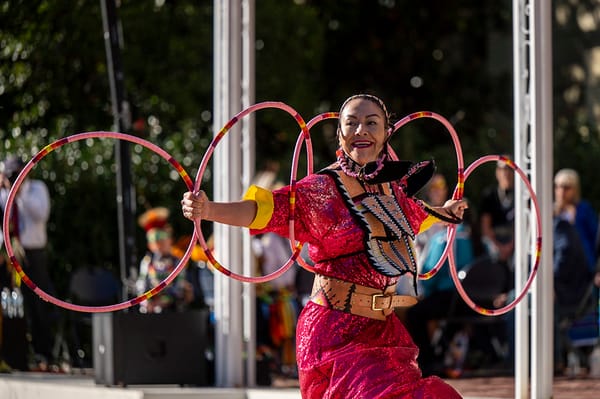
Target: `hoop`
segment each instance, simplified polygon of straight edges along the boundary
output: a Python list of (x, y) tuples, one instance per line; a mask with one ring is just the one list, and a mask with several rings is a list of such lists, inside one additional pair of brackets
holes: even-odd
[(451, 275), (455, 285), (460, 295), (467, 305), (480, 314), (491, 316), (504, 314), (513, 309), (522, 299), (526, 294), (530, 287), (537, 273), (540, 261), (541, 253), (541, 218), (537, 198), (531, 185), (524, 172), (512, 161), (504, 156), (494, 155), (489, 155), (480, 158), (471, 164), (465, 172), (465, 180), (479, 166), (484, 163), (493, 161), (502, 162), (518, 173), (521, 179), (526, 186), (529, 192), (531, 200), (534, 206), (536, 218), (536, 226), (537, 234), (535, 242), (535, 257), (533, 266), (528, 279), (519, 295), (517, 295), (513, 301), (501, 308), (495, 309), (487, 309), (476, 304), (468, 295), (464, 289), (459, 279), (453, 252), (451, 250), (448, 257), (450, 267)]
[[(120, 310), (136, 305), (154, 296), (172, 282), (183, 269), (191, 256), (193, 248), (198, 240), (212, 266), (225, 275), (243, 282), (261, 283), (272, 280), (282, 275), (296, 262), (309, 271), (314, 272), (314, 267), (310, 266), (299, 256), (303, 243), (296, 243), (294, 233), (296, 190), (298, 163), (302, 145), (306, 144), (307, 158), (307, 174), (313, 174), (313, 155), (310, 128), (320, 121), (339, 117), (339, 113), (327, 112), (316, 116), (306, 124), (300, 114), (287, 104), (279, 102), (262, 102), (251, 106), (240, 112), (227, 122), (212, 141), (204, 155), (194, 182), (179, 163), (169, 154), (158, 146), (140, 138), (122, 133), (97, 131), (77, 134), (60, 139), (46, 146), (30, 160), (19, 174), (8, 195), (3, 221), (3, 235), (9, 258), (25, 284), (44, 300), (66, 309), (82, 312), (106, 312)], [(159, 155), (175, 168), (190, 191), (198, 192), (208, 163), (217, 145), (228, 131), (242, 118), (251, 113), (266, 108), (280, 109), (291, 115), (299, 125), (301, 130), (295, 146), (290, 177), (289, 205), (290, 209), (289, 232), (290, 247), (294, 250), (288, 260), (276, 271), (264, 276), (246, 276), (232, 272), (217, 261), (206, 243), (200, 227), (200, 219), (194, 220), (194, 232), (187, 249), (174, 270), (158, 285), (133, 299), (112, 305), (98, 306), (84, 306), (65, 302), (47, 293), (37, 286), (26, 274), (16, 258), (11, 243), (9, 232), (9, 220), (16, 194), (24, 180), (34, 166), (52, 151), (68, 143), (91, 138), (110, 138), (128, 141), (141, 145)], [(500, 315), (512, 310), (526, 294), (536, 276), (540, 261), (541, 251), (541, 220), (537, 198), (525, 173), (513, 162), (505, 157), (497, 155), (484, 156), (472, 163), (465, 172), (462, 151), (458, 137), (452, 125), (442, 116), (432, 112), (422, 111), (410, 114), (394, 124), (392, 134), (410, 121), (425, 117), (435, 119), (442, 123), (452, 138), (457, 158), (457, 184), (453, 192), (452, 198), (458, 200), (463, 198), (465, 181), (474, 170), (485, 162), (498, 161), (503, 162), (516, 172), (527, 187), (535, 210), (537, 234), (535, 242), (535, 261), (527, 281), (523, 289), (513, 301), (500, 309), (487, 309), (474, 303), (465, 291), (458, 277), (452, 245), (456, 234), (456, 226), (448, 226), (446, 246), (436, 266), (427, 273), (419, 274), (417, 278), (425, 280), (434, 276), (448, 258), (452, 278), (461, 297), (476, 312), (486, 315)], [(392, 148), (387, 146), (392, 160), (399, 160)]]
[[(335, 112), (325, 112), (314, 117), (308, 122), (306, 131), (301, 131), (298, 136), (294, 151), (290, 179), (290, 196), (294, 196), (294, 205), (295, 203), (295, 188), (297, 180), (298, 162), (299, 157), (302, 146), (302, 142), (306, 144), (307, 156), (307, 175), (313, 174), (313, 159), (312, 144), (310, 134), (310, 129), (318, 122), (328, 119), (334, 119), (339, 117), (339, 113)], [(294, 230), (295, 212), (295, 205), (291, 206), (290, 215), (289, 239), (291, 248), (294, 249), (300, 246), (300, 251), (304, 243), (296, 243)], [(299, 255), (296, 260), (299, 265), (308, 271), (314, 273), (316, 272), (313, 266), (310, 265)]]
[[(427, 111), (420, 111), (408, 115), (403, 118), (394, 124), (392, 135), (401, 127), (412, 121), (422, 118), (431, 118), (440, 122), (451, 136), (455, 150), (457, 159), (457, 184), (454, 190), (452, 198), (457, 200), (462, 199), (464, 192), (464, 163), (462, 149), (458, 135), (450, 122), (442, 116), (433, 112)], [(427, 280), (433, 277), (440, 270), (448, 256), (454, 241), (456, 226), (450, 224), (447, 228), (447, 238), (446, 245), (437, 263), (430, 271), (418, 275), (419, 280)], [(388, 150), (393, 160), (398, 160), (397, 155), (389, 145)]]
[(169, 162), (178, 172), (190, 190), (193, 186), (191, 179), (181, 165), (168, 153), (156, 145), (137, 137), (117, 132), (105, 132), (97, 131), (77, 134), (60, 139), (46, 146), (33, 157), (25, 166), (18, 176), (10, 190), (7, 200), (3, 221), (3, 236), (9, 258), (23, 282), (35, 293), (44, 300), (66, 309), (81, 312), (108, 312), (126, 309), (152, 297), (166, 287), (183, 269), (190, 257), (194, 242), (191, 240), (190, 245), (174, 270), (162, 281), (156, 286), (133, 299), (112, 305), (96, 306), (86, 306), (70, 303), (59, 299), (49, 294), (36, 285), (26, 274), (16, 258), (11, 243), (9, 231), (9, 220), (16, 195), (22, 183), (33, 167), (42, 159), (52, 151), (66, 144), (90, 138), (111, 138), (123, 140), (139, 144), (156, 153)]
[[(213, 139), (204, 155), (197, 173), (193, 191), (198, 193), (208, 163), (217, 145), (229, 130), (242, 118), (253, 112), (267, 108), (274, 108), (283, 110), (292, 116), (296, 121), (300, 127), (304, 137), (310, 140), (310, 137), (307, 126), (303, 119), (298, 112), (286, 104), (281, 102), (262, 102), (253, 105), (240, 112), (228, 121)], [(288, 260), (279, 268), (270, 274), (262, 276), (247, 276), (233, 272), (217, 261), (207, 244), (203, 235), (200, 225), (200, 219), (194, 220), (195, 231), (195, 235), (200, 245), (204, 251), (209, 261), (214, 268), (225, 275), (239, 281), (254, 283), (263, 283), (274, 279), (280, 276), (284, 273), (295, 263), (299, 256), (302, 245), (296, 246)], [(292, 190), (289, 197), (290, 205), (290, 230), (293, 231), (293, 218), (295, 207), (295, 182), (291, 181)], [(312, 165), (312, 161), (308, 163)], [(190, 242), (193, 244), (194, 240)]]

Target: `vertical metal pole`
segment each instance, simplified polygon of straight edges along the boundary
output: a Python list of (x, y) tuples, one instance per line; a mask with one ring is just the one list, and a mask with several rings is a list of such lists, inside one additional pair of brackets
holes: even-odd
[(552, 2), (544, 0), (533, 0), (533, 16), (531, 56), (533, 61), (532, 76), (533, 89), (532, 104), (532, 183), (538, 197), (542, 219), (542, 235), (544, 242), (542, 249), (541, 263), (537, 277), (532, 286), (532, 309), (531, 322), (532, 352), (531, 375), (532, 398), (550, 399), (552, 395), (553, 362), (553, 319), (554, 315), (553, 304), (553, 243), (552, 218), (553, 206), (552, 202), (553, 162), (553, 122), (552, 67)]
[[(218, 133), (228, 120), (241, 110), (242, 63), (241, 54), (241, 0), (214, 0), (214, 134)], [(242, 321), (242, 283), (219, 274), (215, 280), (216, 356), (215, 362), (216, 385), (226, 387), (241, 386), (243, 382)], [(213, 171), (214, 181), (214, 200), (219, 201), (232, 201), (241, 199), (242, 190), (241, 128), (237, 125), (228, 133), (214, 153)], [(242, 242), (243, 230), (215, 223), (214, 227), (215, 245), (215, 252), (220, 261), (236, 273), (241, 273), (243, 261)]]
[[(128, 142), (117, 140), (115, 144), (115, 149), (117, 172), (116, 176), (119, 247), (120, 276), (122, 283), (122, 301), (128, 297), (127, 286), (127, 280), (132, 268), (136, 267), (135, 238), (133, 216), (135, 212), (135, 194), (131, 182), (131, 160)], [(111, 99), (115, 130), (122, 132), (130, 131), (131, 123), (129, 106), (125, 99), (124, 76), (120, 58), (121, 40), (119, 33), (119, 23), (116, 10), (115, 0), (101, 0), (104, 38), (110, 87)]]
[[(524, 171), (528, 171), (529, 159), (527, 151), (529, 139), (530, 116), (529, 109), (529, 64), (528, 53), (530, 29), (528, 22), (529, 5), (527, 0), (513, 0), (513, 46), (514, 100), (514, 155), (515, 161)], [(524, 399), (528, 397), (529, 381), (529, 325), (528, 321), (529, 301), (529, 296), (525, 296), (515, 309), (515, 346), (514, 350), (515, 362), (515, 398)], [(527, 232), (527, 223), (526, 212), (527, 202), (526, 193), (522, 185), (515, 180), (515, 292), (522, 292), (528, 273), (528, 245), (530, 241)]]
[[(242, 0), (242, 109), (247, 108), (255, 102), (255, 60), (254, 53), (255, 31), (254, 27), (255, 17), (255, 0)], [(246, 386), (252, 387), (256, 385), (256, 296), (254, 284), (243, 284), (243, 336), (246, 352)], [(242, 187), (249, 187), (255, 175), (255, 122), (254, 115), (242, 119), (242, 157), (243, 161), (242, 174)], [(252, 275), (256, 267), (251, 244), (251, 237), (247, 234), (243, 234), (243, 270), (245, 275)]]
[[(515, 119), (515, 161), (525, 170), (526, 165), (540, 208), (543, 241), (540, 266), (532, 288), (531, 314), (528, 313), (529, 301), (527, 296), (516, 309), (515, 384), (515, 398), (527, 398), (529, 381), (531, 375), (531, 398), (552, 398), (553, 352), (553, 319), (552, 214), (553, 128), (552, 119), (552, 65), (551, 2), (535, 0), (513, 0), (514, 81), (515, 101), (514, 107)], [(521, 291), (532, 265), (528, 255), (536, 252), (532, 239), (535, 235), (535, 217), (527, 193), (521, 184), (515, 186), (516, 210), (515, 241), (516, 291)]]

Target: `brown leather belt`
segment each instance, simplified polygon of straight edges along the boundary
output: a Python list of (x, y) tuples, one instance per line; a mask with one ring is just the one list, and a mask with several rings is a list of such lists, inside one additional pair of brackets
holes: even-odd
[(321, 275), (315, 274), (314, 282), (311, 297), (311, 301), (320, 305), (360, 316), (381, 320), (385, 320), (387, 316), (393, 312), (394, 308), (411, 306), (417, 303), (416, 297), (403, 295), (395, 295), (396, 284), (388, 287), (383, 291), (379, 289), (368, 287), (345, 281)]

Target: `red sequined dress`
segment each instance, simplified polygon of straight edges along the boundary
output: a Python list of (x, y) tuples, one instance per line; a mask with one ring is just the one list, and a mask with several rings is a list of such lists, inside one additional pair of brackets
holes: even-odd
[[(298, 366), (301, 392), (303, 399), (443, 398), (449, 399), (462, 397), (452, 388), (437, 376), (423, 378), (417, 363), (418, 349), (400, 320), (392, 314), (383, 321), (343, 312), (309, 301), (299, 317), (296, 333)], [(322, 174), (312, 174), (296, 183), (295, 239), (309, 244), (309, 253), (317, 273), (338, 279), (383, 290), (397, 281), (399, 277), (388, 277), (375, 270), (368, 255), (365, 227), (361, 225), (359, 212), (349, 206), (347, 193), (340, 181), (334, 175)], [(289, 237), (289, 186), (273, 192), (274, 208), (273, 214), (265, 229), (251, 230), (253, 234), (273, 231), (285, 237)], [(409, 223), (417, 233), (427, 214), (416, 202), (399, 191), (397, 195), (398, 201)]]

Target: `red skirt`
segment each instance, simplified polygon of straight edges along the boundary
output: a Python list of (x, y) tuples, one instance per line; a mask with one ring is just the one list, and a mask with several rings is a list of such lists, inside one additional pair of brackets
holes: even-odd
[(436, 376), (423, 378), (417, 363), (418, 349), (400, 321), (395, 315), (391, 315), (384, 321), (357, 316), (328, 308), (309, 302), (299, 318), (297, 332), (297, 356), (302, 399), (342, 399), (429, 398), (442, 398), (446, 399), (461, 398), (460, 394), (452, 387)]

